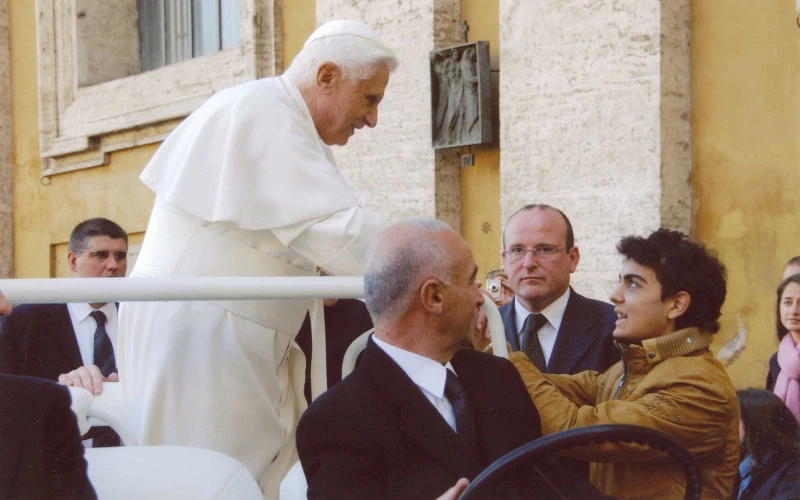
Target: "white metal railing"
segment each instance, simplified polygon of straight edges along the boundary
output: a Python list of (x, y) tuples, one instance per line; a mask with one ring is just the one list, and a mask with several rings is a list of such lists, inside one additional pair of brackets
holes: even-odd
[[(179, 277), (175, 278), (131, 278), (109, 279), (80, 278), (58, 279), (0, 279), (0, 289), (12, 304), (33, 303), (108, 302), (191, 300), (234, 300), (360, 298), (364, 296), (363, 277), (268, 277), (260, 278), (246, 277)], [(72, 388), (73, 406), (83, 432), (93, 425), (110, 424), (122, 438), (125, 446), (137, 446), (137, 441), (125, 419), (120, 387), (113, 384), (105, 384), (102, 395), (94, 396), (84, 389)], [(483, 306), (491, 333), (494, 355), (508, 358), (502, 319), (495, 304), (487, 298)], [(318, 385), (324, 392), (325, 364), (324, 342), (319, 342), (312, 326), (312, 389), (316, 396)], [(347, 374), (354, 366), (357, 352), (366, 345), (366, 334), (355, 341), (344, 358), (343, 369)], [(318, 301), (312, 309), (312, 323), (316, 321), (314, 311), (323, 308)], [(324, 336), (324, 321), (320, 333)]]
[[(208, 300), (318, 299), (329, 298), (362, 298), (364, 294), (363, 277), (175, 277), (163, 278), (138, 277), (134, 278), (99, 279), (93, 278), (35, 279), (0, 279), (0, 289), (12, 304), (34, 303), (165, 301)], [(487, 298), (483, 307), (491, 332), (494, 355), (508, 357), (502, 320), (494, 303)]]
[(99, 279), (93, 278), (35, 279), (0, 279), (0, 289), (12, 304), (37, 303), (162, 301), (209, 300), (311, 299), (328, 298), (360, 298), (364, 297), (363, 278), (357, 277), (172, 277), (163, 278), (138, 277), (134, 278)]

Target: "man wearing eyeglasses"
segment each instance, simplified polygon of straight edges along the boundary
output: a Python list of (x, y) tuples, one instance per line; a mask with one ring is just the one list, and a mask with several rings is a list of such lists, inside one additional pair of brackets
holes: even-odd
[(525, 206), (509, 218), (504, 231), (502, 255), (510, 286), (515, 293), (514, 300), (500, 308), (507, 339), (514, 351), (524, 351), (543, 373), (559, 373), (572, 374), (587, 370), (604, 371), (619, 360), (619, 354), (614, 348), (612, 335), (616, 319), (612, 305), (581, 296), (570, 287), (570, 276), (577, 268), (580, 258), (579, 248), (575, 245), (571, 223), (563, 212), (549, 205), (536, 204)]
[[(515, 294), (514, 299), (499, 308), (504, 325), (506, 339), (514, 351), (524, 351), (542, 373), (573, 374), (588, 370), (604, 372), (621, 358), (614, 346), (612, 334), (617, 317), (611, 304), (581, 296), (570, 287), (570, 276), (577, 268), (580, 258), (579, 248), (575, 246), (572, 226), (566, 215), (558, 209), (545, 204), (532, 204), (524, 207), (510, 217), (504, 230), (502, 256), (510, 287)], [(560, 466), (564, 481), (588, 478), (588, 463), (576, 460), (561, 459)], [(484, 316), (478, 319), (478, 329), (484, 330), (484, 338), (489, 339)]]
[[(96, 394), (100, 392), (104, 381), (118, 381), (115, 353), (117, 336), (117, 305), (113, 303), (70, 303), (66, 304), (30, 304), (17, 306), (0, 326), (0, 373), (38, 377), (60, 382), (64, 385), (83, 387)], [(120, 226), (108, 219), (94, 218), (82, 222), (75, 227), (71, 235), (67, 258), (73, 278), (97, 278), (125, 277), (127, 268), (128, 235)], [(119, 444), (114, 435), (108, 439), (104, 436), (95, 439), (94, 446)]]

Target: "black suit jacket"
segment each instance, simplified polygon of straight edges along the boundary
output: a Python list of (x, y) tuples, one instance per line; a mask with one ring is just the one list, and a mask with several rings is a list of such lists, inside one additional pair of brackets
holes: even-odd
[[(57, 381), (60, 374), (67, 373), (84, 365), (69, 312), (66, 304), (28, 304), (14, 307), (11, 313), (0, 326), (0, 374), (23, 375)], [(94, 439), (93, 447), (119, 446), (120, 440), (117, 434), (107, 426), (98, 426), (92, 428), (83, 438)]]
[(318, 398), (303, 415), (297, 428), (297, 448), (309, 484), (308, 498), (364, 499), (377, 498), (436, 498), (463, 477), (472, 479), (486, 466), (506, 453), (540, 436), (539, 417), (516, 370), (509, 361), (470, 350), (462, 350), (450, 361), (468, 393), (474, 410), (481, 448), (481, 457), (471, 456), (457, 436), (420, 390), (392, 359), (370, 339), (360, 364), (350, 376)]
[[(612, 335), (617, 317), (611, 304), (583, 297), (570, 288), (570, 295), (551, 356), (546, 368), (546, 373), (565, 374), (574, 374), (589, 370), (604, 372), (620, 359), (620, 352), (614, 347)], [(519, 340), (517, 335), (515, 317), (515, 299), (499, 308), (504, 325), (506, 338), (514, 351), (520, 350)]]
[(11, 313), (0, 326), (0, 373), (31, 376), (57, 381), (59, 375), (83, 366), (81, 354), (66, 304), (28, 304), (14, 307)]
[(87, 477), (87, 465), (85, 460), (76, 418), (70, 409), (71, 398), (67, 389), (52, 382), (34, 378), (4, 375), (0, 374), (0, 499), (95, 499), (96, 495)]

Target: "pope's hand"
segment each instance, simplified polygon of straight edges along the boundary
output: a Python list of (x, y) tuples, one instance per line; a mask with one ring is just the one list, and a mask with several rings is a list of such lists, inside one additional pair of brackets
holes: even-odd
[(1, 291), (0, 294), (0, 316), (7, 316), (11, 311), (11, 307), (9, 303)]
[(437, 498), (437, 500), (457, 500), (469, 485), (469, 481), (465, 478), (460, 478), (454, 486), (447, 490), (444, 494)]
[(94, 394), (100, 394), (102, 391), (103, 382), (118, 382), (119, 378), (117, 373), (111, 373), (107, 378), (103, 376), (99, 369), (96, 365), (86, 365), (79, 368), (68, 373), (59, 375), (58, 382), (63, 385), (73, 387), (82, 387)]

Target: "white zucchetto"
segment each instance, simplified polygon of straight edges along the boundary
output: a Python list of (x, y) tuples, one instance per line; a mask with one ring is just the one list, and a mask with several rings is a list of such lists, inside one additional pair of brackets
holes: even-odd
[(382, 45), (383, 44), (377, 34), (367, 25), (362, 22), (353, 20), (336, 20), (325, 23), (314, 31), (305, 43), (304, 47), (317, 40), (330, 37), (347, 35), (352, 36), (356, 36), (368, 39)]

